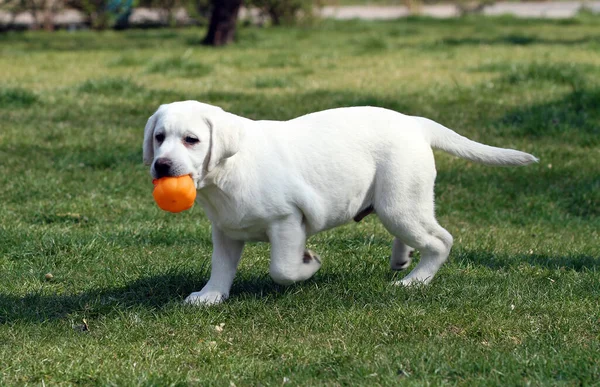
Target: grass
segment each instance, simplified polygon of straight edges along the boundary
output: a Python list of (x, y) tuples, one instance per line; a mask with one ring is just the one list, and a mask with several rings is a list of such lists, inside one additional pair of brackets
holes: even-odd
[(147, 72), (152, 73), (157, 73), (168, 76), (176, 76), (194, 78), (204, 76), (209, 74), (213, 71), (211, 67), (198, 61), (197, 62), (191, 61), (188, 58), (190, 51), (186, 51), (182, 56), (176, 56), (151, 62), (147, 68)]
[(37, 96), (33, 93), (27, 90), (17, 87), (11, 88), (3, 88), (0, 92), (0, 104), (5, 107), (26, 107), (31, 105), (37, 102)]
[[(7, 33), (0, 36), (0, 274), (0, 385), (281, 385), (365, 385), (426, 384), (489, 385), (594, 385), (600, 380), (600, 272), (599, 212), (600, 64), (597, 20), (589, 16), (564, 21), (473, 18), (457, 20), (410, 19), (394, 22), (322, 22), (311, 29), (243, 28), (235, 45), (215, 50), (195, 45), (203, 32), (196, 29), (112, 32)], [(321, 271), (310, 281), (287, 288), (274, 285), (268, 276), (268, 244), (248, 245), (228, 303), (211, 308), (184, 307), (182, 299), (205, 284), (209, 273), (211, 245), (209, 224), (200, 207), (178, 215), (161, 212), (152, 201), (149, 172), (141, 163), (141, 138), (146, 119), (161, 103), (195, 98), (251, 118), (287, 119), (322, 108), (368, 104), (433, 118), (478, 141), (529, 151), (542, 159), (538, 165), (516, 169), (486, 168), (437, 152), (438, 182), (436, 188), (438, 220), (456, 237), (450, 259), (429, 287), (410, 289), (389, 286), (404, 273), (393, 274), (388, 268), (391, 237), (374, 217), (312, 237), (308, 244), (325, 258)]]

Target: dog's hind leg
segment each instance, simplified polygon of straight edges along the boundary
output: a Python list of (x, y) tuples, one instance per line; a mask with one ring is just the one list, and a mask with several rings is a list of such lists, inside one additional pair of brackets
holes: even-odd
[[(407, 248), (406, 244), (413, 246), (421, 252), (421, 258), (416, 266), (405, 278), (398, 282), (398, 284), (405, 285), (411, 285), (421, 283), (425, 284), (430, 282), (439, 269), (447, 259), (452, 245), (453, 239), (451, 235), (437, 223), (433, 216), (423, 218), (423, 214), (407, 213), (410, 209), (400, 210), (400, 216), (388, 212), (382, 211), (379, 215), (382, 222), (387, 229), (398, 238), (400, 242), (403, 246), (396, 251), (402, 250), (402, 256), (406, 255)], [(413, 218), (410, 223), (402, 220), (406, 218)], [(405, 268), (410, 261), (405, 261)], [(417, 215), (422, 217), (414, 219)]]
[[(433, 162), (433, 155), (421, 154), (420, 160), (411, 160), (419, 163), (415, 165), (404, 165), (405, 171), (407, 167), (412, 171), (419, 170), (418, 174), (413, 172), (401, 174), (404, 178), (400, 181), (389, 175), (382, 175), (376, 186), (374, 206), (377, 214), (388, 231), (397, 238), (395, 242), (391, 262), (392, 268), (396, 264), (406, 267), (408, 263), (409, 246), (419, 250), (421, 257), (418, 263), (410, 273), (398, 283), (402, 285), (425, 284), (430, 282), (439, 269), (447, 259), (453, 242), (452, 236), (437, 223), (434, 214), (434, 194), (435, 168)], [(398, 170), (402, 165), (389, 166), (389, 170)]]
[(390, 265), (391, 269), (397, 271), (404, 270), (410, 266), (414, 249), (410, 247), (405, 244), (399, 239), (395, 237), (392, 248), (392, 253), (390, 259)]
[(308, 279), (320, 268), (321, 264), (320, 258), (309, 250), (305, 250), (306, 234), (305, 228), (300, 215), (292, 215), (287, 218), (272, 224), (268, 232), (269, 239), (271, 243), (271, 251), (270, 274), (275, 282), (282, 285), (288, 285)]

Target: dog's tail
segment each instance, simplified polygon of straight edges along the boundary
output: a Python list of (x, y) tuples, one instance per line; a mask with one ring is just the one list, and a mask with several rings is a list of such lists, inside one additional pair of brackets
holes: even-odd
[(452, 130), (436, 122), (426, 118), (420, 117), (412, 117), (418, 121), (422, 128), (426, 133), (432, 147), (438, 149), (443, 150), (456, 156), (476, 162), (490, 165), (511, 166), (516, 166), (527, 165), (539, 161), (533, 155), (517, 150), (494, 147), (482, 144), (471, 140), (458, 134)]

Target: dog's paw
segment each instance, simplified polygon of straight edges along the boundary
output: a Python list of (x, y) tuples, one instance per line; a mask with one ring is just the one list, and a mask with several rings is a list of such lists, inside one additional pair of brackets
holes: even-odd
[(203, 291), (191, 293), (184, 301), (185, 304), (199, 306), (204, 306), (220, 304), (228, 298), (228, 295), (218, 291), (214, 291), (208, 290), (209, 291), (201, 290)]
[(399, 271), (407, 269), (411, 264), (414, 253), (414, 249), (407, 247), (406, 251), (403, 251), (402, 254), (398, 254), (401, 256), (396, 256), (392, 255), (390, 259), (390, 266), (393, 271)]
[(410, 287), (426, 286), (431, 280), (431, 277), (421, 279), (423, 278), (413, 277), (407, 276), (401, 280), (393, 282), (393, 285), (397, 286)]
[(310, 278), (315, 273), (319, 270), (322, 265), (321, 259), (319, 255), (310, 250), (305, 250), (303, 256), (302, 260), (303, 264), (302, 266), (304, 271), (306, 271), (307, 278)]
[(390, 264), (391, 269), (394, 271), (401, 271), (406, 269), (410, 266), (411, 262), (411, 261), (410, 257), (408, 260), (401, 262), (396, 261), (392, 261)]

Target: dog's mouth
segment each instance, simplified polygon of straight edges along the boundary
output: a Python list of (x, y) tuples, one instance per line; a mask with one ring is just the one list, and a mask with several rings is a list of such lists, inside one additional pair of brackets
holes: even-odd
[(189, 175), (192, 179), (197, 190), (198, 189), (199, 189), (201, 184), (202, 178), (202, 177), (200, 174), (196, 173), (190, 173)]
[(192, 172), (184, 173), (184, 171), (178, 170), (180, 168), (173, 168), (172, 170), (165, 174), (158, 173), (155, 168), (151, 168), (150, 174), (153, 179), (159, 179), (165, 177), (175, 177), (190, 176), (194, 182), (197, 187), (202, 178), (200, 174)]

